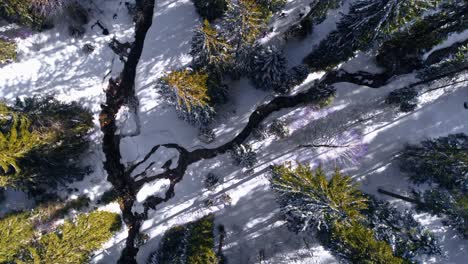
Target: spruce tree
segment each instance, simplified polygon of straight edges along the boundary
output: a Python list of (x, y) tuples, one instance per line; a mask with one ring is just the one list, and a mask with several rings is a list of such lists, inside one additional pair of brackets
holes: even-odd
[(372, 47), (377, 42), (379, 42), (421, 15), (426, 11), (436, 6), (441, 1), (437, 0), (426, 1), (428, 0), (359, 0), (351, 5), (349, 13), (343, 17), (337, 26), (337, 30), (333, 32), (324, 40), (319, 45), (316, 49), (304, 59), (305, 63), (315, 70), (329, 69), (352, 57), (355, 51), (362, 51), (367, 50)]
[(407, 173), (411, 180), (417, 183), (436, 183), (445, 188), (451, 190), (457, 188), (465, 191), (468, 190), (468, 136), (464, 134), (453, 134), (445, 137), (438, 137), (440, 138), (426, 140), (417, 145), (407, 145), (399, 158), (400, 164), (400, 168), (403, 172)]
[(287, 64), (286, 58), (284, 56), (283, 52), (272, 46), (260, 49), (257, 53), (254, 54), (252, 65), (252, 80), (255, 86), (263, 90), (271, 90), (280, 91), (284, 83), (286, 78)]
[(191, 49), (190, 53), (193, 57), (193, 63), (195, 67), (200, 68), (205, 67), (209, 65), (213, 67), (220, 68), (224, 68), (228, 62), (229, 63), (232, 58), (231, 52), (232, 48), (230, 45), (208, 21), (209, 20), (205, 20), (203, 25), (195, 31), (192, 41)]
[(375, 238), (378, 240), (384, 241), (390, 244), (394, 251), (396, 256), (409, 260), (416, 261), (420, 255), (442, 255), (442, 249), (437, 238), (427, 229), (422, 226), (413, 216), (415, 212), (411, 210), (402, 211), (398, 210), (388, 202), (382, 202), (373, 198), (369, 200), (369, 208), (363, 211), (366, 216), (366, 223), (369, 228), (373, 230)]
[(250, 59), (255, 49), (255, 43), (261, 36), (266, 29), (268, 20), (272, 14), (267, 8), (255, 0), (241, 0), (239, 1), (230, 3), (224, 20), (223, 21), (223, 36), (231, 43), (234, 56), (230, 69), (230, 74), (236, 78), (243, 75), (249, 74), (248, 68), (250, 67)]
[(353, 183), (350, 177), (342, 175), (338, 170), (335, 171), (330, 180), (328, 180), (324, 172), (320, 167), (313, 171), (309, 166), (298, 164), (297, 168), (293, 168), (289, 165), (273, 166), (271, 180), (272, 188), (276, 194), (278, 201), (291, 229), (296, 232), (306, 230), (312, 228), (324, 229), (328, 230), (334, 221), (341, 221), (348, 222), (354, 219), (358, 219), (362, 218), (360, 211), (367, 208), (367, 200), (363, 194), (357, 189), (357, 185)]
[(447, 38), (451, 33), (460, 32), (468, 28), (468, 23), (465, 17), (468, 12), (468, 2), (461, 0), (452, 0), (444, 3), (433, 13), (423, 17), (410, 25), (406, 28), (395, 33), (379, 47), (378, 54), (375, 59), (379, 65), (394, 74), (402, 74), (411, 72), (416, 68), (420, 68), (424, 65), (428, 67), (434, 62), (424, 61), (423, 54)]
[(348, 224), (341, 222), (335, 222), (332, 230), (331, 245), (332, 249), (345, 259), (351, 263), (370, 264), (401, 264), (405, 263), (402, 259), (393, 255), (392, 248), (386, 242), (377, 240), (375, 239), (373, 231), (357, 221), (352, 221)]
[(227, 5), (227, 0), (193, 0), (196, 9), (199, 15), (204, 19), (211, 21), (221, 17), (227, 9), (228, 3)]
[(100, 248), (102, 244), (109, 240), (115, 232), (119, 230), (121, 226), (120, 215), (104, 211), (94, 211), (88, 214), (80, 214), (75, 221), (67, 221), (58, 228), (56, 232), (52, 232), (42, 236), (32, 247), (29, 247), (29, 256), (34, 263), (71, 263), (84, 264), (89, 262), (90, 253)]
[(183, 69), (185, 70), (174, 71), (168, 74), (160, 80), (159, 87), (170, 102), (176, 106), (177, 112), (180, 118), (197, 127), (202, 128), (210, 123), (214, 116), (214, 110), (211, 105), (211, 98), (209, 97), (208, 74), (200, 71), (192, 71), (189, 69)]
[(7, 106), (3, 103), (0, 107), (2, 129), (0, 129), (0, 146), (3, 150), (0, 160), (1, 170), (0, 176), (1, 185), (24, 190), (31, 194), (44, 194), (44, 190), (52, 189), (59, 184), (81, 178), (85, 174), (85, 170), (79, 165), (81, 155), (87, 148), (89, 140), (87, 136), (92, 125), (92, 116), (88, 110), (84, 109), (77, 103), (61, 103), (50, 97), (41, 98), (35, 97), (18, 100), (15, 106)]
[[(28, 153), (41, 145), (46, 144), (52, 141), (54, 137), (53, 133), (45, 131), (41, 132), (37, 130), (31, 131), (31, 121), (26, 115), (16, 112), (4, 104), (0, 102), (0, 124), (2, 128), (0, 132), (0, 166), (1, 170), (0, 177), (0, 187), (19, 187), (18, 184), (20, 181), (24, 180), (25, 176), (20, 165), (20, 159), (25, 158)], [(27, 179), (32, 181), (34, 179)]]

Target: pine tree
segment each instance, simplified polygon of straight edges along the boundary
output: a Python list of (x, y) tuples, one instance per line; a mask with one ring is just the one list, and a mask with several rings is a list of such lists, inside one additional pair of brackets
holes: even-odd
[(258, 53), (255, 54), (253, 58), (252, 75), (252, 80), (256, 87), (265, 90), (271, 90), (280, 91), (284, 83), (287, 67), (287, 63), (286, 59), (281, 51), (272, 46), (260, 49)]
[(0, 104), (0, 124), (6, 131), (0, 131), (0, 165), (2, 172), (0, 175), (0, 187), (19, 187), (18, 182), (25, 178), (23, 173), (22, 175), (22, 169), (19, 164), (21, 159), (34, 149), (53, 140), (54, 135), (45, 131), (42, 133), (36, 130), (31, 131), (31, 120), (25, 115), (14, 111), (1, 102)]
[(31, 219), (29, 213), (14, 213), (7, 215), (0, 219), (0, 263), (15, 263), (15, 261), (18, 257), (20, 253), (25, 247), (32, 239), (34, 235), (34, 227)]
[(393, 35), (380, 46), (376, 60), (379, 65), (394, 74), (400, 74), (412, 72), (415, 68), (419, 68), (423, 65), (427, 63), (422, 56), (427, 51), (447, 38), (449, 34), (456, 32), (460, 32), (468, 28), (468, 23), (465, 18), (468, 11), (468, 2), (461, 0), (454, 0), (443, 3), (433, 14), (427, 15), (416, 21), (403, 30), (399, 31)]
[(61, 103), (50, 97), (41, 98), (36, 97), (23, 100), (18, 100), (15, 106), (9, 107), (4, 104), (0, 105), (0, 122), (3, 126), (0, 130), (0, 147), (2, 151), (0, 158), (1, 173), (0, 177), (1, 185), (24, 190), (31, 194), (44, 194), (44, 190), (56, 187), (60, 183), (68, 182), (84, 176), (84, 169), (79, 164), (81, 155), (87, 148), (89, 140), (87, 136), (89, 131), (93, 124), (91, 113), (76, 103), (67, 104)]
[(468, 188), (468, 136), (464, 134), (453, 134), (447, 136), (423, 141), (418, 145), (407, 145), (399, 158), (401, 170), (407, 173), (411, 180), (417, 183), (436, 183), (445, 188), (450, 190), (456, 188), (466, 191)]
[(30, 256), (34, 263), (74, 263), (81, 264), (88, 263), (91, 252), (100, 248), (102, 244), (111, 238), (114, 232), (118, 231), (121, 226), (120, 215), (104, 211), (94, 211), (88, 214), (82, 214), (78, 216), (75, 222), (67, 221), (59, 227), (57, 231), (43, 235), (33, 247), (29, 247)]
[(367, 216), (366, 222), (369, 228), (373, 230), (376, 239), (387, 242), (393, 248), (395, 255), (405, 259), (415, 261), (421, 255), (441, 255), (442, 251), (438, 239), (418, 222), (413, 217), (415, 211), (407, 210), (401, 212), (387, 202), (379, 201), (375, 199), (369, 199), (369, 208), (362, 212)]
[(337, 30), (333, 32), (324, 40), (319, 45), (314, 51), (305, 58), (305, 63), (315, 70), (321, 70), (331, 68), (353, 56), (355, 51), (369, 50), (376, 42), (379, 42), (421, 15), (427, 10), (435, 7), (441, 0), (370, 0), (361, 0), (352, 4), (349, 13), (343, 17), (337, 26)]
[(209, 74), (202, 72), (192, 71), (188, 69), (178, 71), (174, 71), (162, 78), (159, 87), (171, 103), (175, 104), (179, 117), (187, 122), (200, 128), (204, 127), (210, 123), (214, 116), (214, 110), (211, 105), (211, 98), (209, 97), (208, 80)]
[(288, 165), (274, 166), (271, 181), (272, 187), (275, 192), (282, 211), (286, 218), (291, 229), (296, 232), (306, 230), (310, 228), (315, 228), (328, 230), (334, 221), (349, 221), (362, 218), (360, 210), (367, 208), (367, 200), (348, 176), (343, 176), (337, 169), (328, 181), (324, 171), (319, 167), (313, 171), (309, 166), (299, 164), (295, 169)]
[(219, 263), (218, 258), (214, 250), (214, 237), (213, 233), (214, 225), (214, 215), (208, 215), (196, 221), (180, 226), (173, 227), (165, 233), (160, 243), (158, 250), (152, 253), (146, 263), (149, 264), (214, 264)]
[(237, 2), (232, 2), (229, 4), (225, 19), (223, 21), (224, 37), (232, 43), (234, 52), (234, 58), (235, 60), (233, 64), (234, 71), (240, 72), (235, 69), (240, 64), (244, 63), (241, 59), (240, 53), (242, 52), (247, 54), (250, 52), (245, 52), (252, 48), (257, 40), (266, 29), (268, 20), (271, 15), (270, 11), (255, 0), (240, 0)]
[(199, 15), (204, 19), (211, 21), (221, 17), (227, 9), (228, 4), (226, 0), (193, 0), (196, 9)]
[(335, 222), (332, 230), (331, 245), (334, 251), (335, 251), (341, 256), (352, 263), (373, 264), (402, 264), (404, 263), (403, 259), (394, 256), (391, 247), (386, 242), (377, 240), (374, 238), (374, 234), (372, 230), (366, 227), (357, 221), (351, 221), (349, 224), (341, 222)]
[(230, 53), (232, 49), (230, 45), (218, 32), (215, 28), (211, 26), (207, 19), (205, 20), (203, 25), (195, 31), (195, 35), (192, 39), (192, 45), (190, 53), (193, 57), (193, 62), (196, 67), (201, 67), (202, 68), (208, 65), (218, 68), (224, 68), (227, 63), (229, 63), (232, 58)]
[(429, 190), (426, 190), (422, 192), (418, 192), (414, 191), (417, 200), (419, 201), (417, 209), (439, 216), (447, 216), (443, 223), (452, 227), (460, 233), (464, 239), (468, 239), (468, 196), (466, 191), (453, 190), (449, 191), (442, 189), (433, 189)]
[(463, 45), (459, 45), (454, 53), (449, 53), (440, 61), (436, 63), (430, 65), (426, 67), (418, 73), (417, 77), (423, 80), (440, 76), (442, 80), (442, 78), (449, 79), (449, 80), (465, 70), (468, 69), (468, 44)]

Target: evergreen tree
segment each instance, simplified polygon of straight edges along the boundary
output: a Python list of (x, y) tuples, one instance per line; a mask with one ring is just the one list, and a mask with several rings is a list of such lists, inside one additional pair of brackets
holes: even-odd
[(213, 233), (214, 225), (214, 215), (208, 215), (198, 220), (181, 226), (177, 226), (170, 229), (165, 233), (160, 243), (158, 250), (152, 253), (146, 263), (149, 264), (214, 264), (219, 263), (214, 248), (214, 237)]
[(266, 29), (268, 20), (270, 18), (271, 14), (267, 7), (262, 5), (255, 0), (238, 0), (240, 1), (230, 3), (224, 20), (223, 21), (223, 36), (230, 42), (233, 47), (234, 58), (230, 68), (231, 74), (236, 78), (243, 75), (249, 74), (250, 59), (255, 49), (255, 43)]
[(453, 134), (449, 136), (426, 140), (417, 145), (407, 145), (399, 158), (401, 170), (407, 173), (411, 180), (417, 183), (436, 183), (445, 188), (450, 190), (456, 188), (464, 191), (468, 190), (468, 136), (464, 134)]
[(341, 222), (336, 222), (333, 226), (332, 234), (330, 243), (333, 250), (351, 263), (374, 264), (404, 264), (404, 260), (393, 255), (392, 248), (386, 242), (377, 240), (374, 238), (374, 234), (372, 230), (366, 227), (357, 221), (352, 221), (348, 224)]
[(437, 76), (450, 79), (468, 68), (468, 44), (464, 45), (459, 45), (454, 53), (448, 53), (440, 62), (430, 65), (426, 67), (418, 73), (417, 77), (423, 80), (436, 77)]
[(324, 172), (320, 167), (314, 170), (305, 165), (298, 164), (297, 168), (293, 168), (289, 165), (274, 166), (271, 181), (272, 187), (277, 195), (277, 199), (281, 207), (282, 212), (285, 216), (291, 229), (296, 232), (306, 230), (315, 227), (319, 229), (325, 228), (327, 231), (334, 221), (341, 221), (348, 222), (354, 219), (358, 219), (363, 218), (359, 211), (367, 207), (367, 200), (348, 176), (343, 176), (337, 169), (328, 181)]
[(205, 20), (203, 25), (195, 31), (195, 35), (192, 39), (192, 44), (190, 54), (194, 57), (193, 62), (196, 67), (205, 67), (208, 65), (218, 68), (224, 68), (226, 64), (230, 62), (231, 58), (232, 57), (230, 53), (232, 49), (230, 45), (218, 32), (215, 28), (211, 26), (207, 19)]
[(255, 54), (253, 58), (252, 75), (252, 80), (256, 87), (265, 90), (272, 90), (279, 91), (282, 87), (286, 78), (286, 72), (287, 62), (284, 56), (282, 51), (280, 51), (271, 45), (270, 47), (260, 49), (258, 53)]
[(15, 261), (18, 257), (22, 249), (30, 242), (34, 235), (34, 227), (31, 219), (29, 213), (13, 213), (3, 217), (0, 221), (0, 263), (15, 263)]
[(388, 40), (383, 43), (379, 49), (376, 59), (378, 64), (394, 74), (401, 74), (410, 72), (426, 63), (423, 58), (422, 55), (436, 45), (442, 42), (450, 34), (454, 32), (460, 32), (468, 28), (468, 23), (465, 17), (468, 12), (468, 2), (461, 0), (454, 0), (446, 2), (434, 13), (423, 17), (407, 27), (391, 36)]
[(201, 128), (210, 123), (214, 116), (214, 109), (210, 106), (211, 98), (209, 97), (208, 84), (208, 74), (203, 72), (192, 71), (188, 69), (177, 71), (173, 71), (161, 79), (159, 85), (164, 95), (168, 98), (169, 102), (173, 103), (176, 107), (179, 117), (191, 124)]
[(33, 246), (29, 247), (29, 253), (34, 263), (74, 263), (81, 264), (88, 263), (91, 252), (100, 248), (104, 242), (108, 241), (116, 231), (120, 230), (121, 224), (120, 215), (104, 211), (94, 211), (88, 214), (82, 214), (78, 216), (75, 222), (67, 221), (54, 232), (43, 235)]
[(0, 159), (2, 170), (0, 174), (1, 185), (26, 190), (31, 194), (35, 193), (44, 194), (43, 191), (57, 186), (57, 184), (67, 182), (82, 177), (85, 170), (79, 164), (81, 154), (87, 149), (88, 141), (87, 135), (93, 124), (91, 113), (76, 103), (67, 104), (59, 102), (50, 97), (42, 98), (27, 98), (23, 101), (18, 100), (16, 106), (10, 107), (3, 104), (0, 111), (2, 113), (0, 135), (2, 154)]
[(401, 212), (387, 202), (379, 201), (375, 199), (369, 199), (369, 208), (363, 212), (367, 217), (366, 224), (373, 230), (376, 239), (387, 242), (393, 248), (395, 255), (416, 262), (416, 258), (423, 254), (430, 255), (441, 255), (442, 251), (437, 238), (413, 218), (414, 212), (409, 210)]
[(468, 239), (468, 196), (466, 191), (453, 190), (449, 191), (442, 189), (433, 189), (431, 190), (427, 190), (423, 192), (414, 192), (416, 198), (419, 202), (417, 206), (419, 210), (425, 211), (438, 216), (447, 216), (443, 223), (454, 228), (461, 234), (464, 239)]
[(319, 45), (315, 50), (304, 59), (305, 63), (315, 70), (321, 70), (331, 68), (352, 57), (355, 51), (362, 51), (371, 48), (375, 43), (380, 41), (404, 26), (404, 25), (420, 16), (429, 9), (433, 8), (438, 4), (439, 0), (368, 0), (359, 0), (351, 5), (349, 13), (343, 17), (337, 26), (337, 30), (333, 32), (324, 40)]
[(199, 15), (204, 19), (211, 21), (221, 17), (227, 9), (228, 5), (226, 0), (193, 0), (196, 9)]
[(0, 103), (0, 124), (1, 128), (0, 135), (0, 165), (1, 169), (0, 178), (0, 187), (20, 187), (16, 184), (26, 175), (22, 174), (22, 169), (20, 165), (20, 159), (25, 158), (28, 153), (41, 145), (46, 144), (52, 141), (54, 137), (53, 133), (50, 133), (46, 131), (42, 132), (36, 130), (30, 131), (31, 127), (31, 121), (26, 115), (16, 112), (2, 103)]

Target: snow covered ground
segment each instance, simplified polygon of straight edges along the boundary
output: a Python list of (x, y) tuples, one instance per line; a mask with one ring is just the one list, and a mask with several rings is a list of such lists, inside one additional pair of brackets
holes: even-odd
[[(396, 114), (381, 105), (383, 98), (392, 90), (414, 80), (412, 75), (399, 78), (385, 87), (375, 89), (342, 83), (337, 85), (337, 97), (331, 105), (321, 110), (305, 107), (283, 110), (267, 119), (266, 124), (277, 118), (285, 120), (291, 128), (291, 136), (284, 139), (269, 138), (251, 142), (258, 154), (258, 162), (252, 170), (246, 170), (233, 165), (227, 154), (190, 165), (181, 183), (176, 185), (174, 198), (150, 211), (148, 219), (143, 224), (141, 232), (148, 234), (150, 239), (141, 249), (138, 255), (138, 263), (144, 263), (151, 252), (155, 250), (164, 232), (173, 226), (194, 220), (210, 212), (215, 212), (217, 224), (223, 224), (227, 232), (224, 251), (230, 263), (259, 263), (263, 255), (265, 263), (337, 263), (336, 259), (314, 239), (289, 232), (279, 214), (279, 210), (269, 186), (267, 166), (288, 161), (298, 161), (313, 164), (322, 163), (328, 170), (337, 165), (362, 184), (362, 190), (384, 199), (390, 199), (377, 193), (379, 187), (400, 192), (409, 190), (409, 184), (392, 161), (392, 157), (408, 142), (415, 143), (427, 138), (462, 132), (468, 133), (468, 111), (463, 109), (463, 103), (468, 97), (468, 90), (464, 86), (448, 88), (444, 94), (439, 91), (426, 94), (417, 110), (409, 114)], [(17, 39), (20, 48), (19, 61), (0, 68), (0, 98), (10, 102), (18, 96), (55, 94), (59, 100), (80, 102), (95, 112), (96, 132), (92, 135), (95, 143), (86, 162), (93, 164), (94, 172), (83, 181), (71, 185), (79, 190), (75, 194), (85, 193), (95, 200), (110, 187), (102, 166), (103, 155), (100, 149), (100, 135), (97, 116), (104, 98), (103, 88), (107, 85), (107, 73), (117, 74), (121, 66), (119, 60), (106, 45), (114, 35), (123, 42), (133, 37), (133, 25), (120, 1), (101, 0), (100, 6), (104, 13), (94, 14), (110, 28), (111, 36), (103, 36), (99, 31), (89, 31), (82, 40), (74, 40), (67, 36), (67, 28), (61, 27)], [(207, 146), (197, 139), (197, 130), (178, 118), (172, 107), (166, 104), (153, 85), (164, 72), (186, 65), (192, 59), (188, 54), (193, 30), (201, 23), (190, 0), (162, 0), (156, 2), (153, 24), (146, 38), (145, 47), (137, 71), (136, 89), (139, 102), (137, 122), (127, 109), (119, 117), (123, 138), (121, 143), (122, 161), (127, 164), (140, 160), (155, 144), (176, 143), (190, 150), (200, 147), (216, 147), (232, 139), (246, 124), (249, 116), (257, 106), (272, 99), (267, 92), (256, 90), (244, 79), (230, 83), (232, 98), (219, 114), (214, 126), (216, 141)], [(370, 108), (381, 112), (375, 122), (362, 124), (342, 134), (360, 149), (343, 159), (343, 150), (297, 148), (309, 130), (318, 120), (347, 119), (363, 114)], [(468, 242), (457, 238), (454, 232), (442, 226), (439, 219), (422, 214), (417, 217), (426, 224), (442, 239), (447, 258), (424, 259), (424, 263), (466, 263)], [(329, 32), (334, 29), (339, 12), (334, 10), (324, 22), (316, 27), (314, 33), (301, 41), (292, 40), (284, 46), (291, 67), (299, 64), (304, 56)], [(94, 258), (94, 263), (115, 263), (125, 242), (125, 230), (121, 231)], [(177, 161), (176, 153), (168, 148), (157, 152), (144, 164), (157, 170), (168, 160), (173, 160), (173, 167)], [(167, 187), (167, 182), (155, 182), (144, 187), (138, 195), (138, 207), (148, 195), (159, 193)], [(360, 56), (343, 67), (355, 70), (376, 71), (365, 56)], [(210, 171), (221, 177), (221, 184), (211, 191), (203, 187), (203, 179)], [(308, 0), (290, 2), (288, 8), (294, 11), (308, 6)], [(81, 46), (89, 42), (97, 47), (89, 57), (81, 53)], [(100, 209), (118, 211), (115, 203)], [(11, 204), (18, 196), (11, 193), (6, 202)], [(312, 82), (320, 74), (311, 74), (306, 82)], [(398, 201), (391, 201), (402, 207), (411, 206)], [(206, 199), (214, 201), (212, 206), (205, 206)], [(111, 19), (114, 13), (119, 14), (116, 20)], [(345, 12), (348, 4), (340, 11)]]

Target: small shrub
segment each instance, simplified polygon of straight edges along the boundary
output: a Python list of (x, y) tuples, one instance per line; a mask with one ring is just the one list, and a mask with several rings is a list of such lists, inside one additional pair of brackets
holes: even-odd
[(220, 180), (218, 175), (215, 174), (210, 172), (206, 176), (204, 182), (205, 187), (210, 190), (214, 189), (217, 184), (218, 184)]
[(6, 40), (0, 38), (0, 65), (3, 64), (10, 62), (15, 61), (17, 57), (17, 53), (16, 50), (17, 46), (15, 42), (10, 41)]
[(204, 129), (200, 129), (200, 130), (197, 137), (202, 142), (206, 144), (208, 144), (212, 143), (215, 139), (215, 134), (213, 130), (212, 129), (202, 128)]
[(287, 125), (284, 121), (277, 119), (271, 124), (269, 128), (269, 132), (279, 138), (284, 138), (288, 136), (289, 134), (289, 129)]
[(417, 106), (417, 100), (418, 92), (413, 88), (409, 87), (405, 87), (405, 88), (398, 89), (391, 92), (390, 92), (385, 101), (385, 103), (392, 105), (399, 105), (402, 112), (410, 112), (414, 110)]
[(229, 153), (234, 162), (235, 165), (247, 168), (252, 168), (255, 164), (257, 161), (257, 157), (256, 153), (252, 150), (251, 146), (246, 144), (240, 144), (242, 145), (237, 145), (233, 147), (233, 148)]

